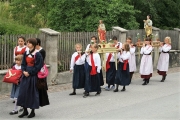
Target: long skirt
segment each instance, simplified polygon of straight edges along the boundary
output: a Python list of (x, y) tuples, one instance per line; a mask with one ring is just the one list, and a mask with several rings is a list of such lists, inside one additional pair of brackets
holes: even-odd
[(75, 89), (77, 89), (84, 88), (85, 84), (85, 69), (84, 64), (82, 65), (76, 65), (74, 66), (73, 81), (72, 87)]
[(86, 72), (85, 87), (86, 88), (84, 88), (86, 92), (100, 92), (101, 91), (100, 84), (100, 80), (98, 72), (96, 75), (90, 75), (90, 72), (92, 68), (91, 66), (88, 66), (88, 70), (87, 68)]
[(152, 77), (153, 70), (152, 57), (151, 55), (143, 55), (141, 61), (140, 66), (140, 70), (139, 71), (141, 75), (141, 78), (150, 79), (148, 78)]
[(23, 75), (22, 78), (20, 86), (18, 99), (17, 104), (19, 106), (26, 107), (24, 108), (38, 109), (39, 107), (39, 94), (38, 90), (36, 86), (37, 82), (37, 77), (36, 75), (32, 76), (29, 76), (27, 77)]
[(12, 84), (11, 97), (13, 99), (17, 99), (19, 94), (19, 92), (20, 84), (16, 85), (18, 84)]
[(129, 64), (127, 64), (126, 70), (123, 70), (124, 63), (120, 62), (118, 64), (118, 68), (116, 72), (115, 84), (125, 86), (130, 84), (130, 75), (129, 68)]
[(51, 104), (49, 102), (48, 93), (47, 92), (48, 88), (46, 78), (42, 79), (39, 79), (38, 77), (38, 82), (39, 86), (38, 84), (39, 99), (39, 104), (41, 107)]
[(166, 75), (167, 70), (168, 72), (169, 62), (169, 53), (161, 53), (159, 58), (157, 68), (159, 76), (160, 75)]
[(106, 83), (109, 85), (114, 85), (116, 73), (115, 62), (109, 62), (110, 66), (111, 67), (107, 70), (106, 75)]
[(101, 68), (100, 73), (97, 74), (99, 74), (100, 82), (100, 86), (103, 86), (104, 84), (104, 82), (102, 70)]

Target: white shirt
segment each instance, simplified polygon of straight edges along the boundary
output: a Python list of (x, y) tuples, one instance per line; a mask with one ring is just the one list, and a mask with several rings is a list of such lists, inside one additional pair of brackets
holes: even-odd
[[(118, 42), (115, 46), (117, 49), (121, 49), (122, 47), (122, 43), (120, 42)], [(117, 48), (118, 44), (120, 46)]]
[(166, 44), (159, 48), (159, 51), (162, 52), (162, 51), (166, 52), (170, 51), (171, 47), (171, 45), (167, 44)]
[(151, 45), (146, 45), (146, 46), (141, 48), (140, 54), (150, 54), (152, 52), (153, 48)]
[[(97, 53), (93, 53), (92, 56), (93, 54), (93, 58), (95, 66), (97, 66), (97, 72), (100, 73), (101, 67), (101, 62), (100, 55)], [(91, 61), (91, 57), (90, 56), (92, 55), (88, 55), (87, 57), (87, 61), (90, 66), (92, 66)]]
[(132, 46), (134, 47), (130, 46), (130, 53), (132, 54), (136, 53), (135, 52), (136, 47)]
[[(114, 55), (116, 54), (112, 53), (111, 52), (112, 55), (110, 59), (110, 62), (115, 62)], [(108, 57), (110, 53), (106, 53), (106, 62), (108, 59)]]
[(131, 55), (129, 51), (127, 52), (128, 51), (123, 51), (122, 54), (118, 53), (118, 58), (120, 62), (123, 62), (125, 60), (129, 60), (130, 56)]
[(14, 66), (16, 70), (20, 70), (21, 68), (21, 66), (18, 66), (16, 63)]
[(86, 55), (84, 54), (78, 58), (79, 59), (75, 62), (75, 57), (79, 54), (76, 52), (74, 52), (71, 58), (70, 70), (73, 70), (75, 64), (77, 65), (81, 65), (85, 63), (85, 59)]

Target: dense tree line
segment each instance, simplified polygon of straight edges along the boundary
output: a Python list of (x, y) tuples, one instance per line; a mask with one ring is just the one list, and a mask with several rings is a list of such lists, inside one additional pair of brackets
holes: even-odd
[(143, 29), (143, 21), (148, 14), (152, 14), (153, 26), (158, 27), (164, 29), (171, 29), (176, 27), (180, 27), (180, 0), (0, 0), (3, 2), (9, 1), (11, 6), (9, 10), (10, 16), (16, 21), (23, 25), (28, 25), (32, 27), (38, 28), (43, 27), (49, 27), (56, 30), (63, 31), (97, 31), (98, 22), (101, 18), (103, 20), (106, 26), (107, 30), (111, 30), (111, 26), (120, 26), (127, 29)]

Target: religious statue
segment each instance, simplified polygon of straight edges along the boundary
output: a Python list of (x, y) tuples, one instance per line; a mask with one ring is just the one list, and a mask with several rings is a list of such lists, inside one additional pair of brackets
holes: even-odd
[(101, 44), (103, 41), (106, 41), (106, 30), (105, 25), (104, 25), (102, 20), (99, 20), (98, 33), (99, 39)]
[(146, 37), (150, 37), (152, 33), (152, 24), (153, 24), (151, 19), (151, 15), (148, 15), (147, 18), (147, 20), (143, 20), (144, 24), (145, 31), (146, 33)]

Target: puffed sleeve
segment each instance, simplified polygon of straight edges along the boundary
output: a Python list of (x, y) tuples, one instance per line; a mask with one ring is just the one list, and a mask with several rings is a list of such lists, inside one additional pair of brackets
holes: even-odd
[(26, 51), (23, 55), (21, 66), (21, 70), (24, 71), (26, 71), (27, 62), (26, 61)]
[(13, 53), (13, 59), (15, 63), (15, 51), (16, 47), (15, 46)]
[(71, 58), (70, 69), (71, 70), (73, 70), (75, 62), (74, 59), (75, 61), (75, 54), (74, 52)]
[(88, 51), (90, 46), (90, 44), (88, 44), (85, 51)]
[(127, 60), (130, 58), (130, 52), (128, 52), (124, 51), (123, 54), (122, 53), (120, 57), (122, 58), (120, 59)]
[(101, 67), (101, 62), (100, 55), (98, 53), (96, 57), (97, 65), (97, 72), (100, 73)]
[(36, 53), (35, 54), (35, 62), (34, 67), (30, 70), (26, 71), (31, 75), (37, 75), (37, 74), (41, 69), (42, 68), (44, 63), (43, 60), (43, 59), (40, 53), (38, 52)]
[(164, 47), (162, 47), (162, 51), (166, 52), (170, 51), (171, 47), (171, 45), (167, 46), (167, 45)]
[(142, 47), (140, 53), (141, 54), (143, 54), (145, 47)]

